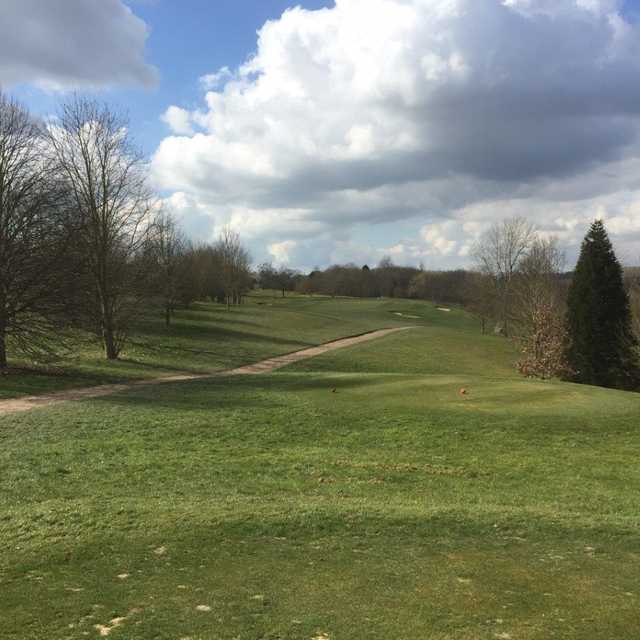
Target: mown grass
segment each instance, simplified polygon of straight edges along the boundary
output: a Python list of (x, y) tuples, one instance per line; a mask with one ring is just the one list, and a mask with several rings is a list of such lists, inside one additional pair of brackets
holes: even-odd
[[(223, 378), (135, 390), (126, 394), (0, 418), (0, 619), (2, 639), (100, 637), (96, 626), (124, 617), (108, 634), (112, 639), (389, 639), (634, 639), (640, 637), (640, 537), (639, 395), (562, 383), (526, 381), (513, 373), (514, 350), (504, 340), (479, 336), (474, 321), (460, 312), (444, 314), (423, 303), (399, 303), (418, 328), (300, 363), (272, 375)], [(310, 313), (345, 314), (345, 334), (393, 315), (399, 305), (371, 300), (357, 308), (349, 301), (311, 302), (290, 300), (272, 313), (294, 313), (301, 324)]]
[(162, 312), (152, 310), (138, 322), (119, 360), (111, 363), (105, 360), (99, 342), (86, 336), (74, 337), (66, 349), (67, 354), (52, 366), (35, 369), (31, 363), (15, 361), (17, 371), (7, 376), (0, 376), (0, 399), (45, 393), (51, 391), (110, 383), (133, 381), (181, 373), (207, 373), (249, 364), (270, 357), (306, 348), (337, 338), (390, 326), (400, 326), (410, 321), (389, 311), (398, 307), (408, 312), (415, 305), (406, 302), (306, 297), (289, 294), (284, 300), (277, 292), (257, 291), (245, 299), (245, 304), (227, 310), (225, 305), (210, 303), (196, 303), (190, 309), (177, 311), (170, 327), (165, 327)]

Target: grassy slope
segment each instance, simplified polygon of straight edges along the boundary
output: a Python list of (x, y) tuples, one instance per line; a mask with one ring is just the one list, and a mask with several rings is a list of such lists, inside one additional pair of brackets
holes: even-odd
[[(640, 395), (563, 384), (525, 381), (512, 374), (513, 353), (505, 341), (477, 336), (474, 323), (461, 313), (444, 314), (420, 303), (364, 303), (367, 318), (360, 320), (351, 301), (327, 301), (321, 315), (346, 313), (348, 329), (382, 321), (394, 309), (421, 316), (418, 329), (308, 361), (269, 376), (210, 380), (152, 389), (2, 419), (0, 431), (0, 576), (2, 639), (99, 637), (94, 625), (127, 615), (109, 638), (336, 639), (419, 638), (460, 640), (557, 638), (601, 640), (640, 638), (639, 540), (640, 472), (638, 465)], [(290, 301), (293, 314), (305, 301)], [(320, 313), (318, 302), (306, 311)]]
[(22, 373), (0, 377), (0, 399), (50, 392), (54, 390), (115, 382), (129, 381), (184, 372), (205, 373), (255, 362), (265, 358), (305, 348), (336, 338), (389, 326), (407, 324), (406, 320), (386, 312), (396, 304), (390, 300), (382, 302), (323, 298), (291, 297), (284, 299), (269, 292), (257, 292), (248, 298), (245, 305), (227, 310), (224, 305), (198, 303), (190, 310), (177, 312), (171, 327), (167, 329), (161, 313), (152, 314), (138, 325), (119, 362), (106, 362), (96, 341), (76, 341), (73, 356), (58, 363), (56, 375), (28, 374)]

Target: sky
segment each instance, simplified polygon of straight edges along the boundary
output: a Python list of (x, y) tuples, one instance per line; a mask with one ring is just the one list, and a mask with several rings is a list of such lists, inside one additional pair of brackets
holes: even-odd
[(640, 0), (300, 0), (66, 0), (58, 4), (41, 0), (3, 0), (3, 19), (0, 25), (0, 85), (39, 115), (50, 116), (71, 92), (87, 93), (129, 112), (131, 134), (148, 157), (151, 179), (165, 203), (194, 240), (212, 241), (226, 224), (238, 231), (258, 264), (264, 260), (304, 270), (336, 263), (376, 264), (385, 254), (398, 263), (441, 269), (470, 266), (473, 242), (494, 222), (513, 216), (527, 217), (547, 236), (556, 236), (566, 248), (569, 267), (575, 259), (590, 220), (604, 218), (620, 258), (629, 265), (640, 261)]

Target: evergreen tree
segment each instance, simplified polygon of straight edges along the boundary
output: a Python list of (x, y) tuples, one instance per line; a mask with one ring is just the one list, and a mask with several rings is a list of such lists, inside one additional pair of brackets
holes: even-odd
[(604, 225), (600, 220), (595, 220), (583, 242), (568, 297), (568, 324), (569, 344), (567, 358), (577, 382), (602, 386), (629, 389), (637, 388), (640, 381), (640, 368), (638, 364), (637, 341), (632, 330), (629, 297), (624, 287), (622, 268), (616, 257)]

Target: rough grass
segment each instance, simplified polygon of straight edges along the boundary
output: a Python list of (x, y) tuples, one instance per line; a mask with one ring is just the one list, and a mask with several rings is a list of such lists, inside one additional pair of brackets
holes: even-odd
[[(116, 639), (352, 639), (425, 638), (443, 640), (523, 639), (632, 640), (640, 636), (640, 542), (639, 395), (554, 382), (543, 383), (520, 379), (510, 367), (515, 354), (506, 341), (477, 335), (475, 323), (462, 313), (438, 314), (430, 304), (400, 303), (420, 328), (304, 362), (274, 374), (185, 383), (0, 418), (0, 617), (3, 639), (100, 637), (101, 631)], [(310, 315), (345, 315), (345, 335), (386, 320), (399, 303), (334, 301), (290, 301), (269, 310), (280, 318), (294, 313), (301, 341)], [(307, 329), (308, 340), (319, 339), (319, 329)], [(256, 317), (269, 311), (256, 304)]]

